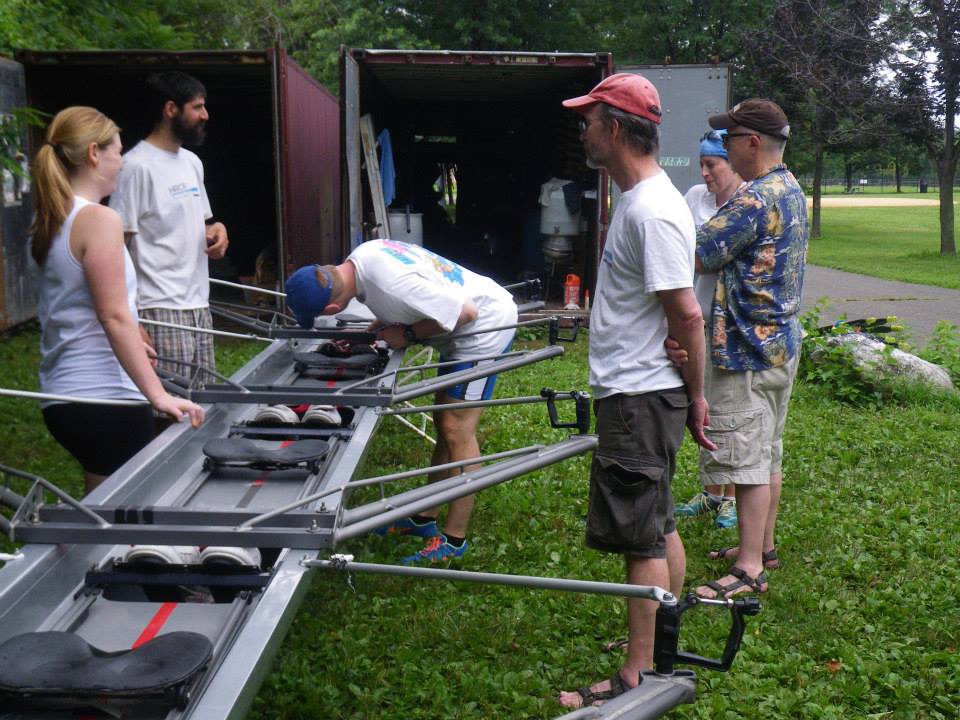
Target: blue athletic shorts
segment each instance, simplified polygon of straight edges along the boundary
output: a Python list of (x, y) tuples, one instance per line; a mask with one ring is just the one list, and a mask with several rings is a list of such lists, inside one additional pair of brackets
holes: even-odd
[[(489, 376), (457, 385), (445, 391), (447, 396), (459, 400), (488, 400), (492, 398), (497, 379), (497, 373)], [(484, 365), (491, 364), (495, 360), (488, 360), (474, 361), (466, 360), (453, 365), (438, 368), (438, 376), (444, 375)], [(501, 352), (506, 353), (511, 349), (513, 338)], [(441, 356), (440, 362), (449, 362), (448, 358)]]

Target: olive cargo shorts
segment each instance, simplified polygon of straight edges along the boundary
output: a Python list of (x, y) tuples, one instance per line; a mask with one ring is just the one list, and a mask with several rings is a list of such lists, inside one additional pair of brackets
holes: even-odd
[(599, 443), (593, 459), (590, 481), (590, 497), (586, 529), (586, 546), (599, 550), (645, 558), (662, 558), (666, 556), (665, 536), (675, 531), (673, 498), (671, 488), (676, 453), (682, 443), (689, 403), (685, 389), (682, 387), (633, 395), (619, 394), (597, 400), (594, 405)]

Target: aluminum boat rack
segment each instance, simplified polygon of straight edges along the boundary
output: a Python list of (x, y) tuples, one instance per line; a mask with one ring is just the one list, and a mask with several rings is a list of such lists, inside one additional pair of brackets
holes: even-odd
[[(174, 424), (80, 502), (45, 479), (0, 466), (2, 476), (32, 483), (23, 494), (0, 482), (0, 506), (17, 509), (9, 520), (0, 514), (0, 529), (25, 545), (0, 568), (0, 718), (74, 718), (78, 707), (88, 717), (221, 719), (243, 718), (306, 591), (310, 570), (395, 573), (420, 577), (649, 598), (659, 601), (655, 672), (645, 674), (641, 686), (602, 706), (569, 713), (565, 718), (656, 718), (679, 703), (692, 701), (697, 681), (692, 672), (674, 669), (679, 662), (726, 670), (734, 658), (743, 634), (743, 618), (759, 609), (756, 599), (681, 601), (658, 587), (358, 563), (336, 551), (339, 544), (395, 520), (595, 449), (597, 437), (590, 435), (590, 399), (585, 393), (544, 390), (530, 397), (485, 401), (489, 404), (544, 403), (552, 425), (572, 432), (554, 444), (516, 448), (471, 460), (368, 478), (355, 477), (378, 424), (386, 416), (430, 411), (433, 407), (396, 405), (450, 386), (450, 376), (422, 378), (439, 364), (402, 367), (402, 353), (335, 343), (332, 355), (323, 328), (310, 336), (274, 341), (228, 381), (212, 387), (182, 376), (167, 377), (167, 384), (209, 404), (205, 423), (197, 430)], [(714, 661), (678, 651), (681, 614), (698, 605), (726, 606), (733, 616), (724, 657)], [(262, 404), (324, 403), (338, 408), (333, 421), (319, 424), (257, 421)], [(211, 560), (191, 556), (159, 565), (125, 558), (129, 546), (203, 545)], [(562, 349), (553, 345), (536, 351), (509, 354), (454, 379), (458, 382), (553, 357)], [(394, 481), (479, 463), (479, 468), (386, 496), (386, 487)], [(358, 505), (347, 505), (353, 489), (379, 485), (381, 498)], [(574, 421), (561, 423), (558, 402), (574, 404)]]

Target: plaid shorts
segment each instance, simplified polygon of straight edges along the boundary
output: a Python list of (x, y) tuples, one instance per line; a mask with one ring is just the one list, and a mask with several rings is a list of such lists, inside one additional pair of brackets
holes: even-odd
[[(151, 325), (143, 325), (161, 359), (158, 364), (159, 369), (187, 377), (191, 377), (197, 372), (197, 368), (182, 363), (188, 363), (215, 371), (215, 361), (213, 335)], [(208, 308), (185, 310), (155, 308), (139, 310), (140, 318), (206, 329), (212, 329), (212, 318)], [(212, 376), (206, 375), (202, 379), (207, 381), (212, 380)]]

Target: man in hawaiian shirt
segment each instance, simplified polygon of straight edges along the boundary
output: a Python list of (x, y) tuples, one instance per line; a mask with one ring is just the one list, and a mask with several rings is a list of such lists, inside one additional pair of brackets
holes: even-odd
[(705, 394), (711, 411), (707, 435), (717, 446), (717, 450), (700, 449), (701, 482), (715, 484), (735, 483), (739, 518), (739, 546), (710, 553), (716, 559), (736, 559), (727, 575), (696, 589), (703, 597), (727, 597), (744, 592), (766, 592), (766, 570), (779, 566), (773, 535), (781, 490), (782, 436), (801, 346), (801, 329), (798, 317), (808, 238), (806, 200), (800, 185), (781, 162), (790, 127), (780, 106), (768, 100), (750, 98), (725, 113), (709, 117), (711, 128), (728, 130), (724, 140), (732, 167), (748, 184), (697, 231), (696, 272), (717, 273), (717, 283), (707, 327), (711, 357), (705, 372)]

